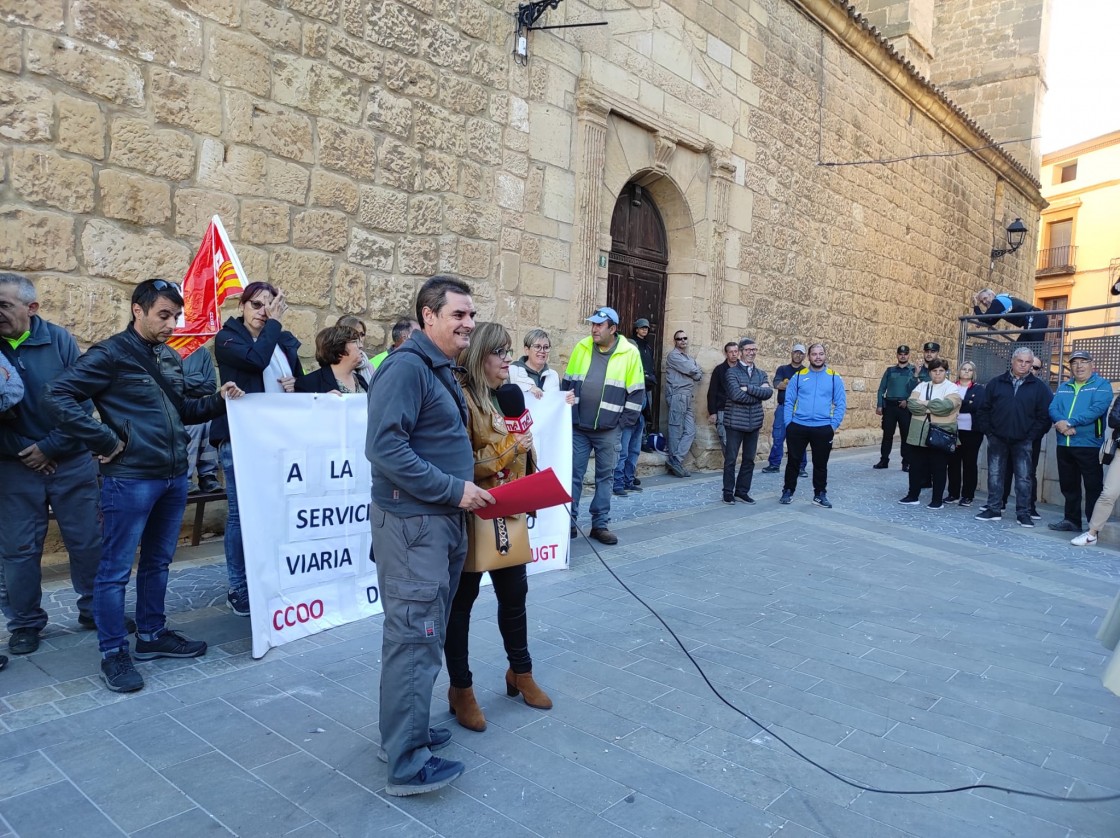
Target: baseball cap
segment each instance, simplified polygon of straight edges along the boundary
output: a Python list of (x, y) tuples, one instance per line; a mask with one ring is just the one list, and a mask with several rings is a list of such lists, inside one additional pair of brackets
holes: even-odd
[(793, 345), (791, 352), (800, 352), (804, 355), (806, 352), (806, 348), (802, 343), (797, 343)]
[(923, 351), (939, 351), (941, 347), (939, 343), (930, 341), (932, 342), (926, 342), (923, 346)]
[(649, 320), (645, 318), (640, 318), (634, 322), (634, 328), (650, 328), (651, 325)]
[(1073, 351), (1069, 357), (1069, 361), (1071, 362), (1075, 360), (1086, 360), (1091, 362), (1093, 360), (1091, 354), (1088, 352), (1083, 350)]
[(896, 351), (896, 354), (910, 354), (910, 347), (907, 345), (899, 345)]
[(613, 308), (604, 306), (596, 310), (591, 316), (587, 318), (587, 322), (599, 324), (609, 321), (616, 326), (619, 322), (619, 317), (617, 313)]

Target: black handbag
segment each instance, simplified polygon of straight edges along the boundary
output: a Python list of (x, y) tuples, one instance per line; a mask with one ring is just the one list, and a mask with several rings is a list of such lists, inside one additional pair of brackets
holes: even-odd
[[(928, 413), (925, 420), (928, 425), (927, 443), (928, 447), (950, 454), (954, 453), (959, 443), (957, 433), (948, 431), (932, 422)], [(927, 402), (932, 394), (932, 385), (927, 384)]]

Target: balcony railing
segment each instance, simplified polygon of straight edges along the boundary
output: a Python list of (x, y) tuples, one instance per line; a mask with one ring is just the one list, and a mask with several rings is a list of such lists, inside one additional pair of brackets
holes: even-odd
[(1039, 250), (1036, 272), (1036, 276), (1071, 274), (1076, 272), (1076, 246), (1069, 245)]

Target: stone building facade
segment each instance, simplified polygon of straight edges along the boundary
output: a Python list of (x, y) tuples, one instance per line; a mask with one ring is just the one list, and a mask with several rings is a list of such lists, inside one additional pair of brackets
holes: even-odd
[[(703, 367), (714, 367), (724, 341), (747, 333), (761, 343), (760, 364), (785, 363), (792, 342), (823, 340), (851, 392), (841, 445), (861, 444), (875, 438), (873, 388), (896, 343), (939, 338), (952, 358), (957, 322), (977, 288), (995, 284), (1026, 296), (1033, 277), (1029, 260), (1001, 260), (989, 277), (989, 251), (1015, 216), (1035, 231), (1042, 202), (1033, 173), (909, 65), (844, 0), (567, 0), (540, 23), (606, 22), (606, 26), (528, 32), (526, 62), (514, 60), (514, 4), (467, 0), (0, 0), (0, 266), (36, 277), (47, 314), (88, 343), (122, 326), (130, 286), (149, 276), (181, 277), (211, 214), (221, 215), (250, 277), (282, 286), (294, 307), (285, 322), (310, 348), (315, 332), (344, 312), (364, 315), (376, 342), (430, 272), (451, 271), (471, 281), (483, 319), (497, 318), (516, 335), (538, 324), (551, 332), (557, 364), (587, 331), (582, 318), (608, 299), (654, 320), (664, 355), (676, 328), (691, 329)], [(635, 247), (620, 250), (622, 209), (645, 206), (647, 228), (633, 230)]]

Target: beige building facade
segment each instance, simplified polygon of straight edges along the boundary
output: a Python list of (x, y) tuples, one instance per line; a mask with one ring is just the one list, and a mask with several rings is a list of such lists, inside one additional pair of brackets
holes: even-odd
[[(1042, 193), (1049, 203), (1041, 215), (1034, 292), (1036, 305), (1047, 310), (1078, 309), (1116, 303), (1118, 298), (1110, 293), (1113, 285), (1120, 280), (1120, 234), (1117, 221), (1120, 217), (1120, 134), (1119, 130), (1047, 154), (1042, 159)], [(1116, 320), (1116, 312), (1099, 310), (1072, 314), (1066, 318), (1067, 327), (1087, 327)], [(1118, 333), (1115, 326), (1109, 329), (1078, 330), (1068, 337), (1072, 339)]]
[[(1034, 235), (1043, 201), (1029, 161), (1001, 149), (992, 133), (936, 88), (842, 0), (696, 0), (565, 3), (545, 13), (540, 24), (605, 22), (605, 26), (528, 32), (524, 60), (515, 55), (514, 5), (468, 0), (65, 0), (0, 0), (0, 266), (36, 278), (47, 315), (88, 343), (122, 327), (130, 287), (147, 276), (182, 277), (210, 215), (221, 215), (251, 279), (266, 279), (286, 290), (293, 309), (285, 323), (310, 349), (316, 331), (346, 312), (366, 317), (374, 341), (408, 305), (424, 276), (451, 271), (472, 282), (481, 316), (507, 324), (516, 342), (534, 325), (550, 331), (558, 365), (587, 330), (583, 320), (597, 304), (615, 303), (627, 317), (650, 316), (663, 357), (675, 328), (689, 329), (703, 367), (715, 367), (724, 341), (748, 334), (760, 343), (760, 363), (773, 370), (794, 342), (824, 341), (850, 392), (840, 445), (864, 444), (878, 437), (873, 388), (898, 343), (938, 339), (953, 358), (958, 322), (976, 290), (988, 284), (1027, 296), (1033, 276), (1030, 260), (1001, 259), (989, 277), (989, 254), (1011, 219), (1022, 216)], [(703, 461), (715, 441), (702, 435), (693, 451)]]

